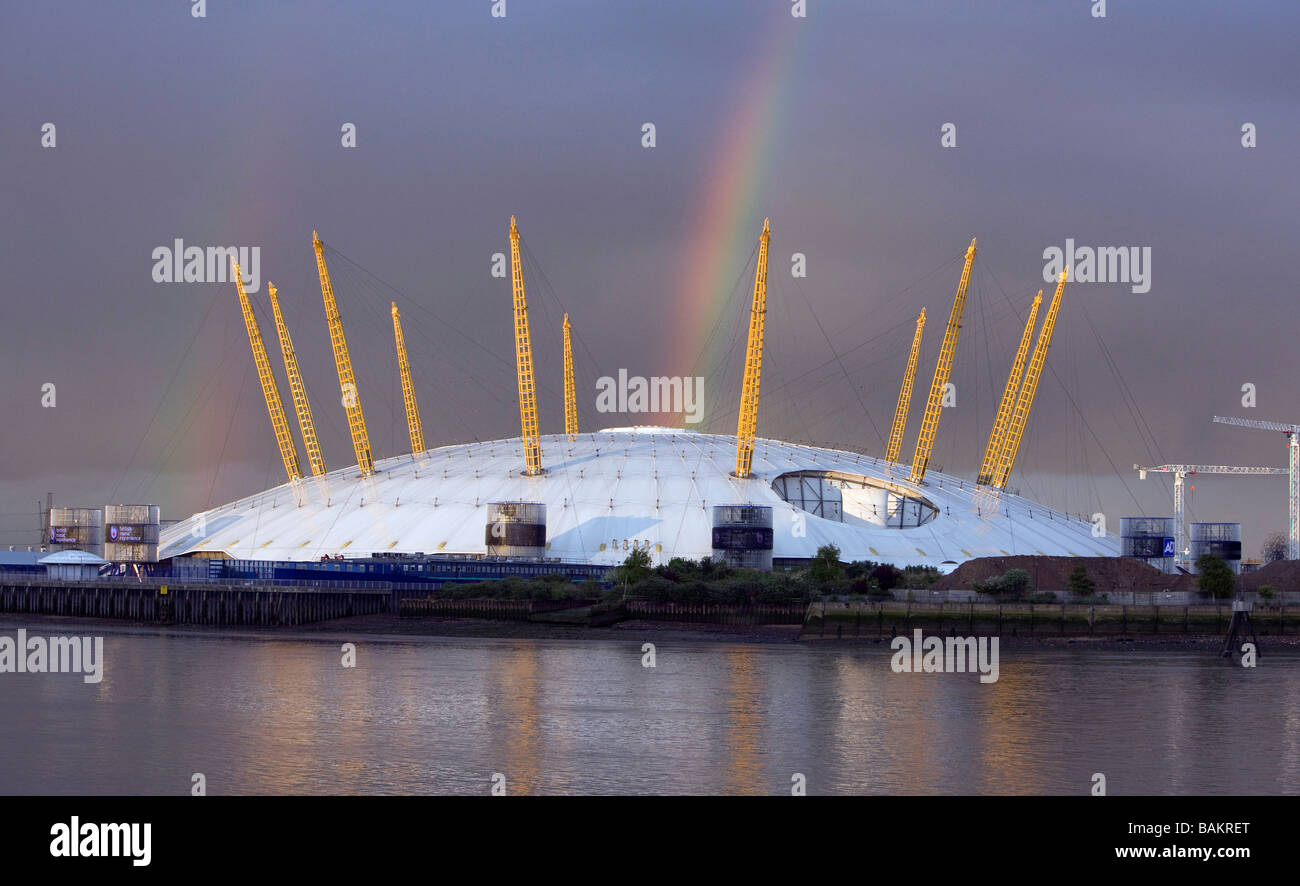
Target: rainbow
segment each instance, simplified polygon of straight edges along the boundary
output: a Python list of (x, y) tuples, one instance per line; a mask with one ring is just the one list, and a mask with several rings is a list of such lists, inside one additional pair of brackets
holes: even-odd
[(766, 50), (757, 54), (757, 67), (745, 77), (741, 97), (722, 129), (722, 137), (709, 164), (701, 199), (689, 223), (688, 253), (676, 287), (679, 336), (670, 366), (684, 375), (697, 375), (715, 368), (726, 343), (715, 338), (704, 354), (705, 342), (735, 284), (740, 262), (750, 254), (760, 234), (765, 213), (758, 200), (766, 195), (771, 156), (780, 128), (777, 123), (789, 87), (797, 42), (794, 38), (803, 23), (791, 20), (774, 24)]

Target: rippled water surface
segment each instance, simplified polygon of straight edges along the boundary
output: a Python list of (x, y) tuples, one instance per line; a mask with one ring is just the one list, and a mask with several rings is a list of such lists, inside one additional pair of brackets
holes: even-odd
[(106, 667), (103, 682), (90, 686), (74, 675), (0, 674), (0, 793), (188, 793), (193, 772), (204, 773), (209, 793), (484, 793), (501, 772), (511, 793), (789, 793), (792, 773), (804, 773), (810, 793), (1085, 793), (1095, 772), (1105, 773), (1110, 793), (1300, 793), (1300, 654), (1278, 651), (1250, 671), (1226, 662), (1211, 651), (1075, 648), (1003, 648), (999, 682), (981, 685), (975, 675), (894, 674), (887, 646), (817, 647), (657, 641), (657, 667), (642, 667), (641, 637), (624, 642), (359, 637), (355, 670), (340, 666), (342, 636), (240, 636), (5, 622), (0, 633), (92, 633), (104, 636)]

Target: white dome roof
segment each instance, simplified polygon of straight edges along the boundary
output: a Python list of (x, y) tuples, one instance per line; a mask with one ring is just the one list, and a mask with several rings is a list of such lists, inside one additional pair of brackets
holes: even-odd
[[(374, 475), (361, 479), (355, 466), (278, 487), (205, 512), (163, 529), (159, 557), (220, 551), (239, 559), (316, 560), (323, 555), (368, 556), (373, 552), (484, 553), (488, 503), (508, 501), (546, 504), (548, 557), (572, 561), (616, 564), (626, 557), (625, 542), (648, 544), (655, 563), (677, 556), (697, 558), (711, 554), (713, 505), (754, 504), (772, 507), (775, 558), (807, 558), (825, 543), (839, 546), (842, 559), (939, 566), (980, 556), (1025, 554), (1117, 556), (1117, 540), (1093, 537), (1091, 524), (1015, 495), (994, 492), (962, 479), (930, 471), (922, 487), (907, 482), (907, 468), (857, 453), (758, 439), (749, 480), (734, 478), (736, 437), (656, 427), (635, 427), (541, 437), (543, 475), (524, 477), (520, 438), (456, 445), (377, 461)], [(797, 472), (844, 488), (843, 520), (821, 517), (787, 502), (772, 488), (775, 479)], [(934, 518), (908, 529), (884, 525), (886, 512), (904, 497)]]

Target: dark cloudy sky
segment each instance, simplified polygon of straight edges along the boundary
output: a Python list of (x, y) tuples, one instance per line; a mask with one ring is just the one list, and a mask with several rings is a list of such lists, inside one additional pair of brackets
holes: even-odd
[[(1100, 20), (1089, 2), (807, 2), (807, 18), (792, 18), (788, 0), (608, 3), (508, 0), (505, 19), (491, 17), (491, 2), (206, 2), (206, 18), (193, 18), (190, 2), (7, 2), (0, 6), (0, 189), (4, 276), (0, 542), (35, 542), (36, 500), (52, 490), (59, 505), (155, 502), (173, 519), (283, 480), (232, 285), (153, 283), (153, 248), (173, 243), (261, 247), (258, 311), (285, 398), (289, 397), (264, 299), (267, 278), (280, 287), (331, 468), (353, 463), (309, 243), (315, 227), (327, 243), (376, 456), (405, 452), (405, 430), (387, 304), (401, 305), (429, 443), (517, 436), (508, 282), (489, 275), (515, 213), (528, 251), (543, 431), (561, 431), (559, 312), (573, 314), (583, 428), (648, 421), (595, 413), (595, 378), (608, 374), (704, 376), (708, 431), (733, 433), (753, 248), (764, 216), (772, 217), (772, 267), (760, 435), (883, 450), (917, 310), (930, 314), (905, 455), (910, 453), (966, 243), (977, 234), (980, 247), (954, 373), (959, 403), (944, 413), (933, 465), (973, 476), (1030, 298), (1043, 284), (1043, 249), (1072, 238), (1080, 245), (1151, 247), (1152, 288), (1078, 283), (1067, 288), (1056, 340), (1012, 486), (1070, 512), (1165, 514), (1171, 509), (1168, 480), (1138, 481), (1130, 465), (1160, 461), (1285, 465), (1281, 436), (1210, 425), (1213, 413), (1300, 422), (1295, 386), (1297, 158), (1300, 154), (1300, 15), (1294, 2), (1112, 1)], [(1284, 479), (1199, 478), (1191, 516), (1245, 522), (1247, 553), (1287, 520)], [(807, 279), (790, 276), (792, 253), (807, 255)], [(341, 147), (340, 126), (357, 124), (358, 147)], [(957, 148), (941, 148), (940, 127), (956, 124)], [(1242, 147), (1242, 124), (1255, 124), (1259, 146)], [(643, 123), (656, 124), (657, 146), (641, 147)], [(56, 147), (41, 147), (44, 123), (56, 124)], [(56, 407), (41, 407), (43, 384), (56, 385)], [(1245, 383), (1256, 385), (1257, 407), (1240, 405)]]

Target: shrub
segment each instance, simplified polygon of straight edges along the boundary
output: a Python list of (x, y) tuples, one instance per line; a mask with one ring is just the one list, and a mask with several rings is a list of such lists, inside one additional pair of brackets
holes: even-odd
[(761, 582), (741, 576), (710, 585), (708, 603), (737, 605), (749, 602), (753, 597), (757, 596)]
[(986, 582), (974, 582), (974, 590), (998, 596), (1004, 596), (1010, 599), (1018, 599), (1030, 589), (1030, 577), (1027, 571), (1020, 569), (1012, 569), (999, 576), (995, 577)]
[(705, 557), (698, 561), (694, 577), (709, 579), (717, 579), (725, 577), (732, 572), (732, 567), (724, 561), (714, 560), (710, 557)]
[(1086, 569), (1082, 566), (1077, 566), (1070, 574), (1068, 580), (1068, 590), (1077, 596), (1084, 597), (1091, 596), (1095, 590), (1095, 583), (1088, 575)]
[(578, 586), (570, 582), (561, 583), (552, 583), (550, 595), (552, 599), (561, 600), (573, 599), (581, 596)]
[(902, 587), (917, 589), (925, 589), (929, 587), (940, 578), (941, 574), (937, 568), (929, 566), (908, 565), (903, 569), (901, 579)]
[(653, 602), (668, 602), (678, 599), (683, 592), (683, 585), (658, 576), (652, 576), (629, 588), (628, 594), (637, 598)]
[(697, 576), (700, 570), (699, 564), (695, 561), (681, 557), (672, 557), (667, 564), (662, 564), (655, 568), (655, 572), (660, 576), (674, 582), (689, 580)]

